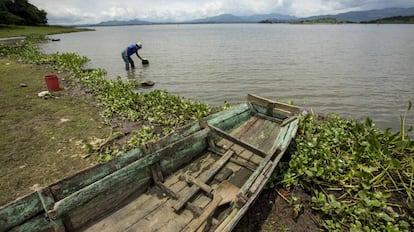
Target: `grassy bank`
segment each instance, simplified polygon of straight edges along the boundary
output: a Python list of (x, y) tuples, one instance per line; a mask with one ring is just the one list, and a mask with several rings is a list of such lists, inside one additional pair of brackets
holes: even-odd
[(91, 29), (83, 28), (66, 27), (62, 26), (28, 26), (6, 25), (1, 25), (0, 23), (0, 38), (13, 37), (21, 36), (38, 35), (49, 35), (54, 34), (69, 33), (74, 32), (87, 31)]
[[(109, 136), (111, 129), (103, 124), (97, 108), (93, 107), (93, 99), (83, 95), (72, 96), (68, 94), (70, 90), (66, 89), (61, 90), (56, 97), (45, 99), (38, 97), (38, 93), (47, 89), (43, 77), (48, 74), (56, 73), (57, 71), (35, 65), (19, 63), (11, 59), (0, 58), (0, 130), (2, 134), (0, 138), (0, 167), (2, 175), (0, 175), (0, 205), (1, 205), (31, 191), (30, 187), (37, 184), (44, 186), (93, 164), (97, 162), (97, 155), (90, 154), (84, 144), (92, 143), (98, 139), (104, 139)], [(67, 75), (59, 74), (61, 87), (63, 87), (63, 80)]]

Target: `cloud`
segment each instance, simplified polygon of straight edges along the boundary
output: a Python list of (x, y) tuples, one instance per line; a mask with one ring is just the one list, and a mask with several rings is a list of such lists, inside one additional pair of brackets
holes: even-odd
[(395, 0), (391, 1), (387, 0), (323, 0), (259, 0), (255, 1), (249, 0), (154, 0), (150, 1), (144, 0), (125, 0), (121, 1), (105, 0), (31, 0), (30, 2), (48, 13), (49, 24), (73, 24), (96, 23), (109, 20), (121, 20), (138, 19), (157, 22), (164, 21), (182, 21), (213, 16), (226, 13), (243, 16), (243, 15), (276, 13), (296, 16), (301, 17), (324, 14), (334, 14), (348, 11), (352, 11), (374, 9), (380, 9), (390, 7), (414, 7), (414, 2), (411, 0)]

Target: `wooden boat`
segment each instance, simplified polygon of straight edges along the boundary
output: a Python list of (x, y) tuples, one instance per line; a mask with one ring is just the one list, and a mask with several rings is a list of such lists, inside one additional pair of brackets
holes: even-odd
[(289, 145), (297, 130), (299, 108), (248, 94), (248, 101), (229, 110), (217, 113), (180, 129), (156, 142), (131, 151), (106, 163), (89, 168), (25, 196), (0, 208), (0, 231), (190, 231), (231, 231), (258, 196)]

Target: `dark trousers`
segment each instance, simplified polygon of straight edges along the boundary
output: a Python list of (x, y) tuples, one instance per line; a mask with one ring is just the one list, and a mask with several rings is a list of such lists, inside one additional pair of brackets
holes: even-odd
[(122, 57), (125, 63), (126, 70), (129, 70), (129, 64), (131, 64), (131, 68), (134, 69), (135, 69), (135, 67), (133, 59), (129, 56), (125, 57), (123, 54)]

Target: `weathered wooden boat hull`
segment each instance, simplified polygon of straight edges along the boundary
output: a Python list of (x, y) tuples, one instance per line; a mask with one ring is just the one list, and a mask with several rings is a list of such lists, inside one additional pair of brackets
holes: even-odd
[[(204, 119), (200, 122), (191, 124), (179, 129), (174, 133), (156, 142), (131, 151), (107, 163), (88, 168), (76, 174), (30, 194), (0, 208), (0, 231), (201, 231), (206, 230), (231, 231), (260, 193), (287, 148), (297, 129), (299, 108), (249, 95), (248, 102), (223, 112), (218, 113)], [(217, 197), (219, 187), (227, 184), (223, 191), (230, 197), (223, 205), (219, 206), (223, 201), (223, 197)]]

